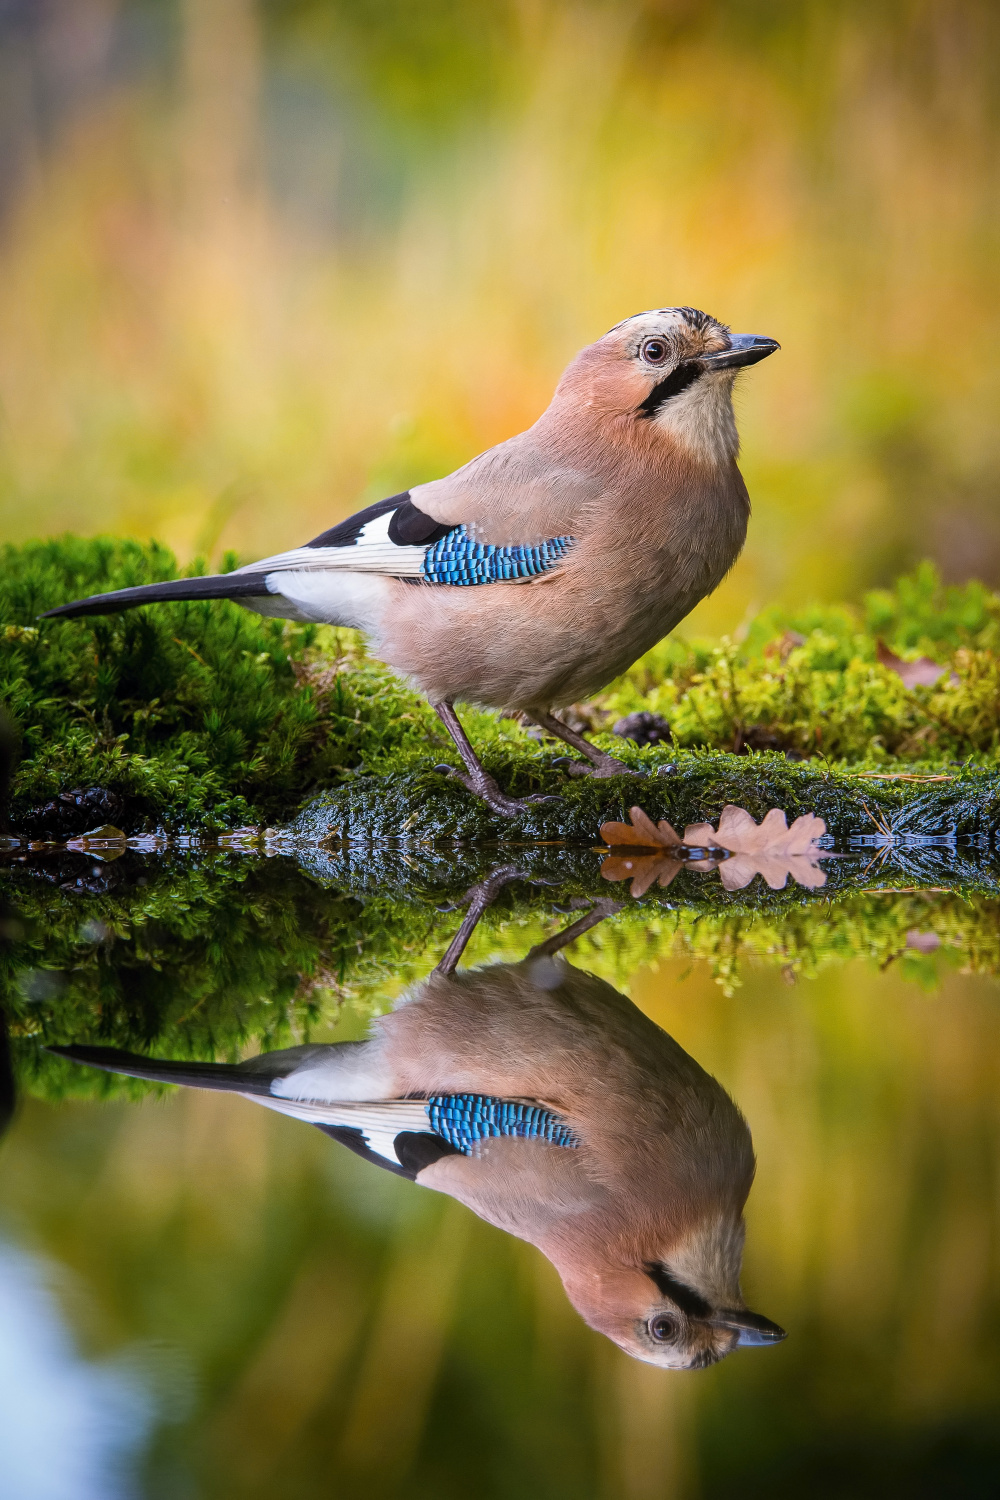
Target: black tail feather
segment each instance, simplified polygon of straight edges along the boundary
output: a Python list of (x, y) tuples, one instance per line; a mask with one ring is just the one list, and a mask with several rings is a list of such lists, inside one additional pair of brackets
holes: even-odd
[(147, 604), (175, 600), (227, 599), (236, 600), (252, 597), (269, 597), (264, 573), (232, 573), (228, 574), (180, 579), (122, 589), (81, 599), (47, 611), (40, 618), (65, 617), (110, 614)]
[(120, 1049), (82, 1045), (50, 1046), (48, 1051), (73, 1061), (104, 1070), (151, 1081), (208, 1089), (270, 1095), (270, 1078), (231, 1065), (150, 1058)]

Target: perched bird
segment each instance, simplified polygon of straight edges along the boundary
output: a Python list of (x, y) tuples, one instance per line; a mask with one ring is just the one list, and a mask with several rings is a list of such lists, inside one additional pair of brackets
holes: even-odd
[(624, 773), (628, 768), (559, 720), (552, 711), (599, 691), (667, 633), (726, 576), (743, 548), (750, 502), (737, 465), (738, 440), (731, 397), (735, 375), (780, 347), (770, 338), (736, 334), (702, 311), (681, 306), (640, 313), (619, 324), (576, 356), (561, 377), (551, 404), (530, 429), (481, 454), (453, 473), (367, 507), (304, 545), (226, 574), (129, 588), (77, 601), (48, 612), (54, 616), (102, 614), (163, 600), (228, 598), (269, 616), (355, 627), (365, 632), (373, 652), (425, 693), (455, 742), (467, 771), (457, 778), (501, 815), (518, 816), (526, 805), (505, 795), (482, 766), (453, 708), (457, 701), (525, 715), (585, 756), (598, 777)]
[(742, 1213), (756, 1167), (747, 1123), (724, 1089), (672, 1039), (610, 985), (567, 964), (555, 950), (594, 922), (592, 915), (533, 951), (525, 961), (454, 972), (457, 954), (477, 915), (476, 905), (438, 970), (403, 996), (392, 1013), (374, 1020), (367, 1041), (276, 1050), (235, 1066), (159, 1060), (101, 1047), (77, 1046), (51, 1049), (82, 1063), (150, 1080), (232, 1091), (320, 1128), (370, 1161), (459, 1200), (483, 1219), (536, 1246), (555, 1265), (570, 1300), (586, 1322), (636, 1358), (670, 1369), (710, 1366), (738, 1346), (774, 1343), (785, 1337), (778, 1325), (747, 1309), (738, 1286), (745, 1230)]

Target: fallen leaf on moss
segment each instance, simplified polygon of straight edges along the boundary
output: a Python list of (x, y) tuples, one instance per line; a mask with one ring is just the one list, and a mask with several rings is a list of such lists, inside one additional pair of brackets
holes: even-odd
[(792, 650), (805, 644), (807, 638), (802, 634), (787, 628), (781, 637), (768, 643), (764, 648), (764, 657), (778, 656), (782, 663), (786, 661)]
[[(746, 810), (728, 804), (721, 814), (717, 830), (708, 822), (686, 826), (682, 839), (665, 819), (656, 825), (638, 806), (630, 809), (631, 824), (605, 823), (600, 834), (613, 851), (631, 847), (650, 852), (644, 855), (625, 856), (612, 852), (601, 865), (602, 875), (611, 882), (632, 877), (632, 896), (643, 895), (658, 877), (661, 886), (668, 885), (684, 862), (697, 869), (719, 868), (720, 878), (726, 890), (741, 890), (759, 873), (773, 890), (784, 889), (789, 875), (800, 885), (812, 889), (824, 885), (826, 877), (817, 860), (825, 856), (815, 843), (827, 830), (823, 820), (810, 814), (797, 817), (789, 829), (784, 811), (772, 808), (758, 825)], [(689, 859), (688, 851), (708, 851), (708, 858)]]
[(600, 834), (605, 843), (614, 848), (634, 846), (649, 849), (678, 846), (682, 840), (667, 819), (656, 824), (638, 807), (633, 807), (628, 811), (632, 823), (608, 822), (602, 825)]
[[(924, 656), (911, 661), (897, 657), (880, 638), (875, 649), (879, 664), (894, 672), (900, 678), (907, 689), (911, 689), (917, 686), (933, 686), (948, 672), (948, 668)], [(952, 686), (959, 680), (954, 672), (949, 672), (949, 682)]]

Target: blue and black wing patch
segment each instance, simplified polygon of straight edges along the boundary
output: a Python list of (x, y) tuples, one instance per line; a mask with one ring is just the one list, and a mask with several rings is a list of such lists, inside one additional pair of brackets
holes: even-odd
[[(564, 1117), (540, 1104), (469, 1093), (436, 1095), (426, 1100), (393, 1101), (382, 1104), (330, 1106), (342, 1113), (343, 1123), (316, 1122), (322, 1131), (370, 1163), (415, 1181), (422, 1170), (449, 1155), (474, 1156), (482, 1142), (495, 1138), (532, 1140), (572, 1150), (582, 1144)], [(422, 1112), (427, 1122), (427, 1130), (408, 1128), (392, 1131), (393, 1116), (405, 1107)], [(363, 1125), (348, 1122), (352, 1110), (363, 1111), (368, 1118)], [(384, 1120), (382, 1128), (377, 1133), (371, 1128), (380, 1114)]]
[(506, 581), (515, 582), (527, 580), (547, 572), (558, 565), (573, 544), (573, 538), (568, 536), (553, 538), (533, 546), (500, 546), (477, 542), (469, 536), (464, 525), (450, 530), (427, 548), (422, 567), (422, 576), (433, 583), (466, 586)]
[(428, 1119), (434, 1133), (462, 1154), (470, 1155), (482, 1140), (500, 1137), (534, 1140), (568, 1148), (577, 1148), (580, 1141), (564, 1118), (541, 1105), (475, 1094), (433, 1095), (427, 1102)]

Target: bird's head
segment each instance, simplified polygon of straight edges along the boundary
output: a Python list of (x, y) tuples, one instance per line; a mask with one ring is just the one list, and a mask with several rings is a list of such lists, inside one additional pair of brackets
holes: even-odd
[(635, 424), (648, 434), (672, 439), (698, 461), (709, 464), (732, 462), (739, 449), (731, 396), (735, 376), (742, 369), (767, 357), (781, 346), (770, 337), (736, 334), (706, 313), (685, 306), (642, 312), (623, 321), (579, 354), (564, 373), (555, 397), (562, 404), (565, 400), (608, 418)]
[(747, 1309), (738, 1284), (743, 1241), (743, 1220), (727, 1214), (705, 1220), (682, 1240), (673, 1244), (667, 1253), (639, 1264), (616, 1264), (613, 1256), (590, 1257), (585, 1252), (559, 1267), (569, 1298), (588, 1324), (611, 1339), (631, 1357), (668, 1369), (697, 1369), (711, 1366), (739, 1347), (760, 1347), (782, 1341), (786, 1332), (766, 1317)]

